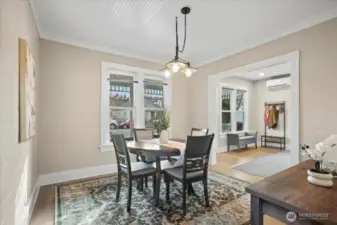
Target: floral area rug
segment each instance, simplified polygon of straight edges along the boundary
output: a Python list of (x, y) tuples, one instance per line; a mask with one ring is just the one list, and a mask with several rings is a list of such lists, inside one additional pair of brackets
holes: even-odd
[(179, 224), (203, 224), (207, 225), (218, 224), (240, 225), (245, 224), (249, 224), (250, 214), (250, 196), (244, 190), (248, 183), (209, 171), (208, 189), (209, 191), (210, 208), (205, 207), (202, 182), (192, 183), (196, 194), (187, 195), (187, 212), (186, 216), (182, 216), (182, 186), (179, 182), (175, 181), (170, 184), (170, 200), (168, 203), (165, 198), (165, 182), (161, 181), (160, 202), (158, 207), (153, 206), (152, 183), (150, 179), (148, 183), (148, 187), (141, 191), (136, 188), (137, 182), (133, 180), (133, 185), (131, 209), (130, 213), (126, 212), (127, 198), (127, 181), (123, 179), (119, 202), (115, 199), (117, 179), (117, 175), (58, 186), (56, 190), (56, 225), (121, 225), (128, 224), (132, 225)]

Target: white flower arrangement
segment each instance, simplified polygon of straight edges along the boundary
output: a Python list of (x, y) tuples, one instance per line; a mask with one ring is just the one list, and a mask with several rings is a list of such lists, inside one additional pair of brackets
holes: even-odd
[(323, 161), (329, 161), (325, 159), (324, 160), (324, 155), (328, 152), (333, 150), (337, 150), (337, 134), (333, 135), (332, 135), (327, 138), (322, 142), (317, 143), (315, 146), (315, 148), (311, 148), (310, 146), (303, 144), (305, 145), (301, 145), (301, 149), (313, 160), (315, 161), (315, 167), (316, 171), (322, 173), (324, 172), (322, 167), (323, 163)]

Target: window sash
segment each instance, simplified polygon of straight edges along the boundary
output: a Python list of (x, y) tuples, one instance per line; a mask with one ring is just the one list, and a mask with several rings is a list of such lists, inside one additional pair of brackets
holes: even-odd
[[(240, 122), (242, 122), (242, 120), (238, 121), (237, 115), (237, 113), (243, 113), (243, 123), (243, 129), (239, 131), (243, 131), (247, 129), (247, 119), (246, 115), (247, 109), (246, 110), (247, 104), (247, 90), (245, 90), (238, 88), (234, 88), (222, 86), (221, 88), (220, 99), (221, 99), (220, 106), (220, 115), (219, 132), (222, 133), (233, 132), (237, 132), (238, 124), (238, 122)], [(231, 131), (223, 131), (223, 128), (222, 113), (230, 113), (230, 117)], [(224, 110), (222, 106), (223, 101), (223, 97), (226, 92), (229, 92), (230, 98), (230, 103), (229, 108), (228, 110)], [(242, 107), (242, 111), (240, 106), (238, 109), (237, 100), (237, 99), (238, 93), (244, 95), (242, 96), (243, 100)]]

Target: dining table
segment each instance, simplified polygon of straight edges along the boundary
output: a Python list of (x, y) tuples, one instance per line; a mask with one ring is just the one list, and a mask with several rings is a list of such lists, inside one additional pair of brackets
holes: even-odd
[[(161, 176), (162, 169), (161, 166), (161, 157), (165, 157), (180, 156), (182, 151), (185, 149), (185, 143), (174, 141), (168, 141), (168, 143), (160, 143), (159, 139), (153, 139), (149, 140), (132, 141), (127, 143), (127, 145), (129, 152), (140, 156), (151, 157), (155, 157), (156, 174), (156, 178), (154, 196), (154, 205), (156, 206), (159, 204)], [(170, 166), (174, 167), (174, 163), (172, 161)]]

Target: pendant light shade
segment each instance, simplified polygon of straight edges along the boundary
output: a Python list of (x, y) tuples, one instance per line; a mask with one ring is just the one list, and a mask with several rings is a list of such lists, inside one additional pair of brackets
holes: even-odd
[(175, 59), (166, 64), (167, 70), (168, 68), (171, 72), (175, 73), (180, 71), (181, 70), (186, 68), (187, 67), (186, 63), (178, 59), (178, 60)]
[(179, 52), (184, 52), (186, 41), (187, 23), (186, 20), (187, 14), (189, 14), (191, 10), (189, 7), (182, 7), (181, 12), (184, 16), (185, 26), (184, 31), (184, 41), (183, 46), (181, 50), (179, 49), (178, 36), (178, 19), (176, 16), (176, 47), (175, 51), (176, 55), (175, 55), (174, 59), (167, 63), (165, 69), (163, 69), (165, 72), (165, 76), (168, 77), (172, 74), (179, 72), (180, 72), (184, 73), (186, 77), (190, 77), (193, 73), (197, 71), (197, 69), (191, 67), (189, 62), (179, 58)]
[(188, 67), (185, 68), (180, 71), (184, 73), (186, 77), (190, 77), (191, 75), (197, 71), (197, 69), (193, 68), (188, 66)]

